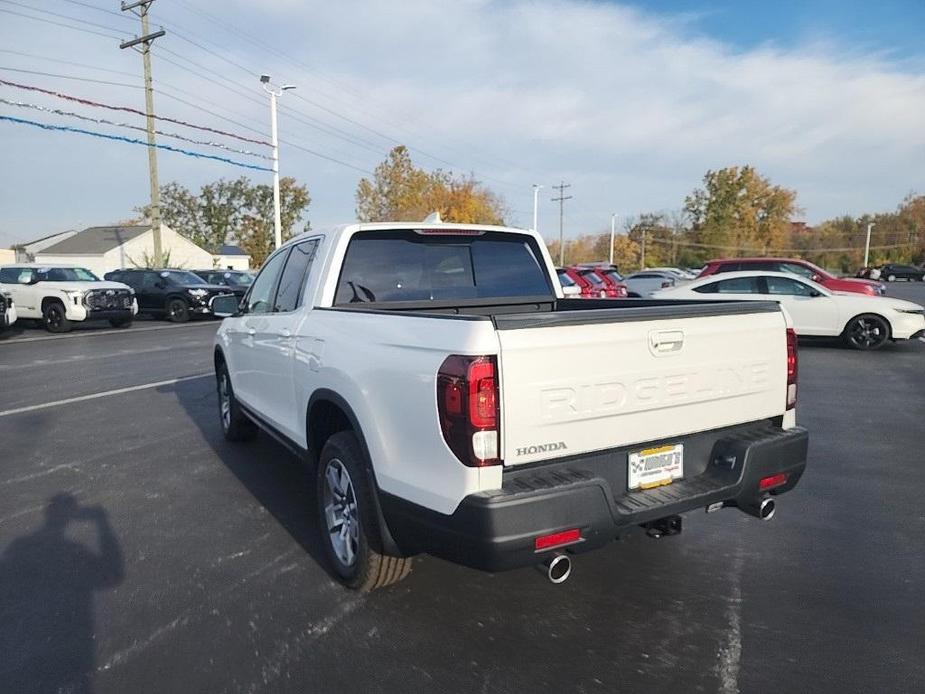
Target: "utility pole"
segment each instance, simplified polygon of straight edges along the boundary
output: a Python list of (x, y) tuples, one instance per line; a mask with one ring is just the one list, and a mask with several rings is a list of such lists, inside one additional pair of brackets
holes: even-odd
[(872, 229), (875, 225), (875, 223), (867, 223), (867, 229), (865, 247), (864, 260), (863, 267), (868, 267), (869, 258), (869, 254), (871, 234)]
[(641, 232), (641, 269), (645, 270), (646, 264), (646, 234), (647, 230), (644, 225)]
[(559, 237), (560, 243), (559, 266), (564, 265), (564, 202), (574, 196), (565, 196), (564, 193), (566, 189), (571, 187), (571, 184), (565, 184), (563, 180), (560, 185), (551, 187), (559, 192), (559, 196), (551, 199), (551, 201), (559, 203), (560, 211), (560, 233)]
[(281, 227), (281, 214), (279, 174), (279, 158), (277, 116), (277, 99), (284, 91), (294, 89), (295, 85), (282, 85), (277, 92), (271, 84), (271, 77), (265, 73), (259, 77), (264, 89), (270, 96), (271, 116), (271, 132), (274, 204), (274, 230), (275, 248), (279, 248), (282, 244)]
[[(138, 0), (134, 2), (121, 2), (121, 12), (131, 11), (140, 17), (142, 36), (120, 43), (120, 49), (135, 48), (141, 53), (143, 58), (146, 113), (146, 123), (148, 150), (149, 176), (151, 204), (151, 222), (154, 246), (154, 264), (161, 268), (163, 261), (161, 230), (161, 220), (155, 133), (153, 93), (150, 56), (151, 43), (167, 33), (162, 29), (150, 34), (149, 27), (149, 12), (154, 0)], [(140, 50), (135, 47), (142, 46)]]
[(538, 196), (539, 190), (544, 186), (536, 184), (533, 184), (533, 223), (532, 230), (536, 233), (538, 230)]
[(611, 218), (610, 248), (609, 255), (609, 264), (613, 265), (614, 246), (615, 236), (615, 227), (616, 213), (612, 213)]

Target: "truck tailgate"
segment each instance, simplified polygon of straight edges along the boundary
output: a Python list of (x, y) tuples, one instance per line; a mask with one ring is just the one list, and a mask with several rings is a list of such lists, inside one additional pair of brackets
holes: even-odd
[(516, 465), (644, 442), (672, 443), (677, 436), (778, 416), (785, 411), (787, 353), (785, 319), (776, 304), (754, 303), (702, 309), (702, 314), (688, 306), (672, 317), (671, 311), (621, 308), (529, 316), (497, 317), (502, 408), (502, 456), (506, 465)]

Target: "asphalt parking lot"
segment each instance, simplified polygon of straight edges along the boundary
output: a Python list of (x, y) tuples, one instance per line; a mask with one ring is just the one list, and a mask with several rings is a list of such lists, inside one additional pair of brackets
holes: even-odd
[[(0, 342), (0, 692), (447, 692), (925, 692), (925, 428), (925, 341), (889, 345), (877, 353), (856, 353), (831, 342), (801, 343), (799, 420), (811, 433), (809, 467), (798, 489), (779, 500), (777, 516), (767, 524), (728, 508), (716, 514), (688, 514), (682, 536), (655, 540), (640, 535), (576, 559), (571, 580), (554, 587), (532, 568), (492, 576), (422, 557), (406, 582), (367, 597), (343, 591), (322, 568), (306, 471), (268, 436), (244, 445), (227, 445), (220, 434), (211, 370), (211, 340), (217, 324), (139, 322), (129, 330), (81, 330), (61, 337), (22, 327)], [(925, 284), (891, 285), (889, 294), (925, 303)]]

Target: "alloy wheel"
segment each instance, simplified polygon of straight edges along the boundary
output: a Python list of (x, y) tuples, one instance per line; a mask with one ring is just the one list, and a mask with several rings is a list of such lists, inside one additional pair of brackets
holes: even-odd
[(347, 468), (339, 459), (333, 458), (328, 462), (325, 472), (325, 483), (323, 489), (323, 498), (324, 512), (329, 539), (335, 555), (344, 567), (352, 567), (356, 561), (359, 544), (359, 517), (354, 486)]
[(220, 413), (223, 429), (227, 432), (231, 425), (231, 399), (229, 382), (227, 373), (223, 373), (219, 381), (219, 395)]
[(888, 332), (887, 327), (881, 319), (874, 317), (861, 317), (854, 321), (849, 332), (849, 339), (852, 345), (862, 349), (870, 349), (879, 346), (885, 342), (888, 336)]

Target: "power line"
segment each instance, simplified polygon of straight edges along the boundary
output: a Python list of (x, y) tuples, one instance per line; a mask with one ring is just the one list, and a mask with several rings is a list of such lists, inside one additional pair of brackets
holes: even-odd
[[(42, 93), (85, 105), (130, 113), (145, 116), (145, 112), (126, 106), (115, 106), (65, 94), (38, 87), (16, 83), (0, 79), (0, 84), (30, 91)], [(184, 121), (165, 116), (153, 115), (155, 119), (221, 135), (256, 144), (270, 146), (267, 142), (246, 137), (205, 126), (197, 125)]]
[[(144, 89), (141, 86), (122, 82), (117, 82), (101, 80), (91, 78), (38, 71), (0, 66), (0, 70), (35, 75), (74, 80), (84, 82), (137, 89)], [(15, 84), (0, 80), (0, 84), (7, 84), (15, 86), (20, 86)]]
[(213, 160), (245, 168), (262, 171), (272, 171), (268, 168), (241, 162), (218, 156), (195, 152), (162, 144), (149, 145), (146, 141), (120, 136), (111, 135), (68, 126), (55, 125), (7, 116), (0, 115), (0, 120), (14, 123), (28, 125), (48, 130), (83, 134), (99, 138), (117, 141), (149, 147), (153, 147), (193, 157)]
[[(217, 24), (226, 30), (246, 40), (254, 45), (277, 55), (314, 75), (319, 79), (329, 84), (335, 88), (350, 95), (355, 102), (367, 106), (370, 101), (369, 96), (356, 91), (335, 80), (330, 79), (317, 69), (269, 44), (259, 40), (238, 29), (233, 25), (223, 20), (219, 17), (197, 8), (183, 0), (177, 0), (178, 4), (184, 6), (187, 10), (207, 19), (211, 25)], [(460, 145), (465, 147), (467, 154), (471, 155), (472, 146), (459, 138), (452, 138)], [(506, 166), (518, 167), (519, 164), (495, 156), (496, 162), (502, 162)], [(360, 111), (379, 120), (386, 120), (361, 107)], [(404, 130), (404, 124), (392, 120), (392, 124)], [(406, 114), (397, 114), (405, 121), (412, 119)], [(481, 157), (486, 164), (491, 161)]]
[(79, 0), (62, 0), (65, 2), (91, 9), (125, 20), (134, 22), (133, 19), (113, 10), (106, 9), (86, 2), (82, 2)]
[[(87, 122), (135, 130), (145, 132), (147, 128), (136, 125), (89, 117), (73, 112), (43, 106), (20, 101), (16, 101), (0, 98), (0, 103), (12, 106), (31, 109), (62, 116), (75, 118)], [(167, 132), (160, 130), (155, 130), (156, 134), (202, 146), (209, 146), (219, 148), (229, 152), (256, 157), (269, 160), (268, 156), (246, 150), (232, 148), (220, 142), (197, 140), (175, 133)]]
[(2, 8), (0, 8), (0, 13), (3, 13), (17, 16), (48, 24), (66, 28), (115, 40), (119, 40), (120, 37), (114, 34), (106, 34), (96, 31), (79, 27), (73, 25), (33, 16)]
[(25, 9), (74, 22), (97, 28), (101, 28), (110, 31), (119, 31), (119, 29), (105, 25), (90, 21), (39, 8), (29, 5), (17, 2), (14, 0), (0, 0), (3, 4), (13, 5)]
[(135, 77), (135, 74), (126, 71), (114, 70), (107, 68), (103, 68), (89, 64), (66, 60), (53, 58), (36, 54), (6, 49), (0, 49), (1, 53), (42, 60), (74, 67), (79, 67), (96, 71), (104, 72), (126, 76)]

